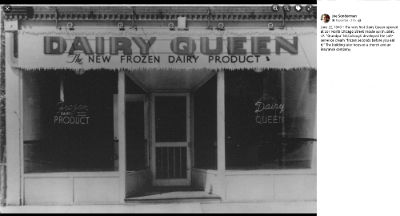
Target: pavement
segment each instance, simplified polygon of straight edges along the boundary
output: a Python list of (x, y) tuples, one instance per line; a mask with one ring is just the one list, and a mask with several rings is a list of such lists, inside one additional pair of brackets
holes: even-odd
[(207, 203), (171, 203), (149, 204), (136, 204), (114, 205), (78, 205), (56, 206), (12, 206), (0, 207), (0, 213), (317, 213), (317, 201), (294, 201), (292, 202), (286, 201), (284, 202), (274, 202), (252, 203)]

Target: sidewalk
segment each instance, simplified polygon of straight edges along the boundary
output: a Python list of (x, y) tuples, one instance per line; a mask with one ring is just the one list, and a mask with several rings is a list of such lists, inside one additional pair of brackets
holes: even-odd
[(3, 213), (317, 213), (317, 201), (309, 201), (305, 202), (301, 202), (277, 202), (255, 203), (214, 203), (210, 204), (190, 203), (153, 204), (137, 204), (115, 205), (84, 205), (62, 206), (12, 206), (0, 207), (0, 212)]

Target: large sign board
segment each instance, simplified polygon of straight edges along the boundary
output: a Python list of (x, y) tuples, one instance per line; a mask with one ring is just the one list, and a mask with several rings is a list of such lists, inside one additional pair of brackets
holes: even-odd
[(212, 31), (204, 29), (191, 29), (187, 31), (170, 31), (166, 29), (144, 29), (120, 31), (117, 29), (112, 31), (104, 29), (96, 29), (56, 30), (52, 29), (34, 30), (19, 30), (19, 60), (18, 67), (26, 69), (109, 69), (148, 70), (161, 69), (220, 69), (225, 68), (230, 69), (253, 68), (263, 69), (268, 68), (316, 68), (316, 35), (315, 28), (301, 27), (297, 29), (278, 29), (274, 30), (264, 29), (236, 29), (221, 31)]

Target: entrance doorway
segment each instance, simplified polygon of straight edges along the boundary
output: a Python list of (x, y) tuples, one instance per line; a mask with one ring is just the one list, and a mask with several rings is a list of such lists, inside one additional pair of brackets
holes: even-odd
[[(126, 136), (125, 153), (126, 175), (125, 173), (126, 181), (126, 196), (128, 196), (142, 190), (149, 185), (150, 173), (149, 167), (150, 161), (150, 149), (149, 144), (148, 109), (149, 111), (147, 95), (142, 94), (125, 94), (125, 124)], [(114, 136), (115, 140), (114, 142), (117, 148), (119, 142), (118, 135), (118, 95), (114, 95)], [(118, 167), (118, 149), (116, 148), (115, 166)]]
[[(125, 163), (123, 169), (116, 168), (124, 178), (123, 182), (120, 186), (120, 191), (125, 194), (125, 201), (135, 197), (143, 197), (153, 193), (173, 194), (172, 198), (181, 197), (181, 191), (188, 197), (194, 196), (192, 192), (199, 189), (192, 185), (192, 171), (194, 155), (193, 143), (194, 131), (194, 92), (215, 75), (215, 71), (204, 70), (200, 73), (196, 71), (169, 71), (168, 74), (161, 71), (143, 71), (135, 70), (130, 72), (124, 72), (129, 77), (126, 81), (134, 81), (126, 85), (125, 98), (125, 112), (118, 112), (118, 104), (124, 104), (115, 97), (115, 122), (118, 118), (125, 119), (125, 146), (118, 142), (118, 134), (123, 134), (118, 130), (116, 122), (114, 126), (116, 145), (125, 148), (125, 153), (117, 151), (115, 159), (116, 165)], [(143, 161), (144, 154), (147, 161), (145, 166), (132, 164), (126, 164), (132, 162)], [(129, 99), (129, 94), (141, 94), (138, 99)], [(131, 154), (128, 144), (139, 145), (138, 149), (133, 148)], [(139, 143), (147, 143), (147, 150), (145, 153)], [(143, 112), (144, 118), (135, 119), (138, 114)], [(118, 153), (125, 155), (122, 161), (118, 154)], [(133, 101), (143, 101), (138, 103)], [(145, 128), (144, 134), (142, 128)]]
[(190, 137), (190, 97), (189, 93), (156, 93), (152, 95), (152, 131), (152, 145), (151, 150), (152, 154), (151, 169), (153, 178), (153, 186), (183, 186), (191, 184), (190, 155), (189, 143)]
[[(126, 171), (128, 172), (144, 170), (149, 167), (149, 160), (148, 131), (148, 106), (147, 99), (146, 95), (140, 94), (126, 94), (125, 96), (126, 110), (125, 114), (126, 122)], [(117, 95), (114, 95), (114, 137), (117, 142), (118, 133), (117, 100), (118, 100)]]

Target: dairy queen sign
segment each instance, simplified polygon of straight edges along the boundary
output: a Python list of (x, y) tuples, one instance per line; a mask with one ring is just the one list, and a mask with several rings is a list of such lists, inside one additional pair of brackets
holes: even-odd
[(19, 32), (21, 46), (31, 47), (32, 52), (21, 52), (22, 57), (19, 66), (23, 68), (47, 68), (104, 69), (165, 69), (169, 68), (180, 69), (204, 69), (206, 64), (208, 69), (233, 68), (281, 68), (283, 64), (288, 68), (299, 68), (310, 64), (303, 55), (314, 52), (301, 45), (299, 41), (307, 41), (309, 37), (315, 37), (315, 31), (312, 29), (300, 32), (296, 31), (287, 31), (283, 32), (234, 30), (213, 32), (202, 30), (198, 30), (187, 32), (168, 32), (157, 30), (143, 29), (137, 32), (113, 31), (87, 31), (83, 30), (71, 31), (57, 31), (37, 32), (28, 30)]

